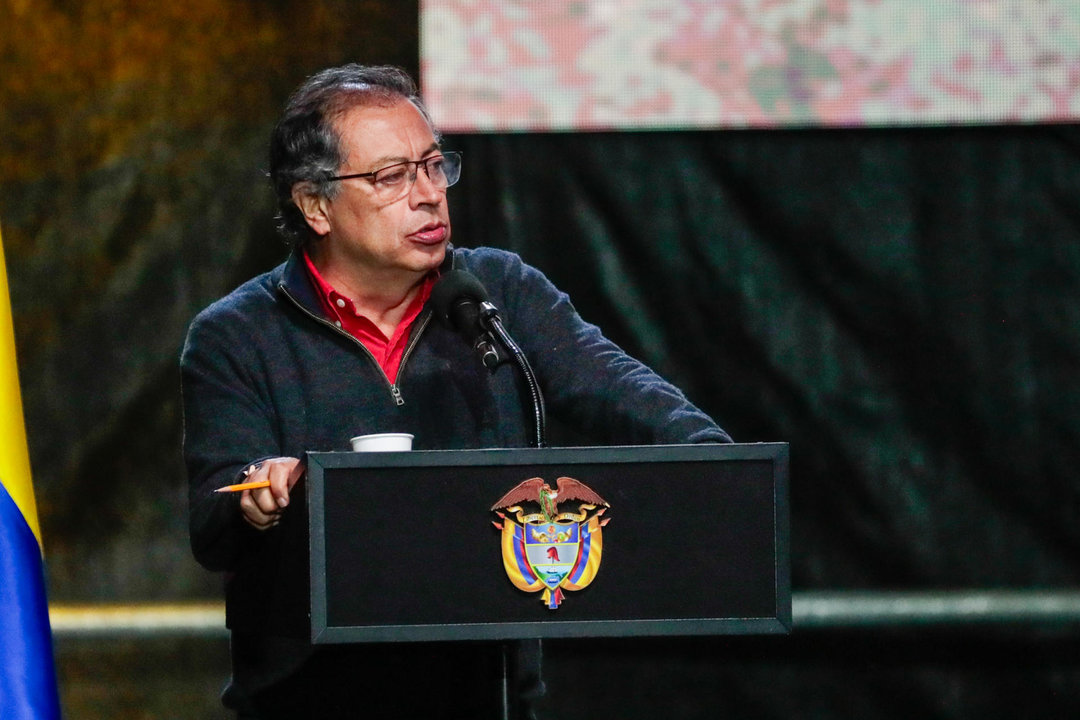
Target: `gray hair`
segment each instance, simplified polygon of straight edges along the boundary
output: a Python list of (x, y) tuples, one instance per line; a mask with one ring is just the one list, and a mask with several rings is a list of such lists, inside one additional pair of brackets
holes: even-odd
[(417, 107), (436, 135), (431, 119), (419, 96), (415, 82), (404, 70), (391, 66), (368, 66), (349, 64), (323, 70), (309, 77), (292, 95), (271, 135), (269, 154), (269, 174), (278, 202), (278, 228), (290, 243), (299, 245), (316, 236), (292, 198), (292, 189), (298, 182), (308, 183), (315, 196), (331, 198), (338, 192), (338, 184), (330, 181), (345, 160), (335, 120), (355, 106), (391, 104), (399, 100), (407, 100)]

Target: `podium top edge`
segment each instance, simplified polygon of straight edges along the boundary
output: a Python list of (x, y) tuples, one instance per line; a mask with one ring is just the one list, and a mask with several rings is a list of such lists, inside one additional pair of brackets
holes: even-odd
[(507, 465), (660, 462), (769, 461), (787, 464), (790, 446), (785, 442), (762, 442), (758, 443), (710, 443), (667, 445), (584, 446), (580, 447), (458, 449), (454, 450), (419, 450), (396, 452), (309, 451), (305, 454), (307, 463), (329, 469), (354, 467)]

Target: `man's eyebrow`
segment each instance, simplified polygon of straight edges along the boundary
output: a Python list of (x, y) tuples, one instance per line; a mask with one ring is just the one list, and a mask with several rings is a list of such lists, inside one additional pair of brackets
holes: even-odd
[[(371, 163), (377, 169), (391, 165), (411, 161), (411, 159), (403, 156), (382, 156)], [(433, 142), (421, 155), (421, 159), (441, 149), (438, 142)]]

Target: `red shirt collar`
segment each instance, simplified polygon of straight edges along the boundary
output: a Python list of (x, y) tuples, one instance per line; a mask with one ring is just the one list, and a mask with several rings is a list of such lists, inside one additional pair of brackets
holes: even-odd
[(370, 319), (358, 313), (351, 299), (337, 292), (319, 273), (306, 249), (302, 249), (302, 253), (306, 269), (318, 296), (324, 313), (329, 320), (362, 343), (373, 356), (391, 382), (396, 382), (404, 350), (413, 324), (430, 296), (434, 283), (438, 276), (437, 272), (429, 273), (424, 279), (416, 296), (410, 304), (393, 334), (388, 339)]

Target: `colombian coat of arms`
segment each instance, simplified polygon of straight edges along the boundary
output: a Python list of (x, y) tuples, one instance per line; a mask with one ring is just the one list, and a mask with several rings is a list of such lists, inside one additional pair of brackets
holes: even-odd
[(597, 574), (602, 556), (602, 529), (610, 520), (602, 517), (610, 506), (601, 496), (580, 481), (567, 477), (558, 477), (555, 490), (540, 477), (524, 480), (500, 499), (491, 509), (500, 518), (493, 523), (501, 532), (502, 557), (505, 570), (510, 580), (518, 589), (529, 592), (543, 591), (541, 599), (549, 609), (557, 609), (564, 598), (563, 590), (579, 590), (590, 584)]

